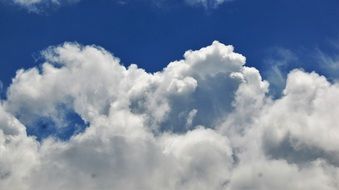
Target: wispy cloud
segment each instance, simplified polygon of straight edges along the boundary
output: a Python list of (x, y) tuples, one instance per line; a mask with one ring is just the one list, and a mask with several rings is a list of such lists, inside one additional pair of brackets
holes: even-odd
[(337, 44), (335, 45), (331, 45), (332, 49), (334, 49), (335, 53), (333, 54), (326, 53), (326, 52), (318, 48), (315, 51), (313, 59), (315, 59), (319, 65), (319, 68), (325, 73), (329, 76), (335, 79), (338, 79), (339, 77), (339, 58), (338, 54), (339, 52), (339, 48)]
[(267, 51), (267, 57), (264, 58), (263, 62), (265, 66), (264, 73), (263, 73), (265, 77), (270, 83), (270, 87), (271, 93), (275, 96), (280, 96), (286, 84), (286, 80), (288, 72), (292, 69), (291, 67), (297, 68), (298, 66), (298, 62), (300, 62), (297, 55), (291, 50), (285, 48), (279, 47), (275, 47), (268, 50)]

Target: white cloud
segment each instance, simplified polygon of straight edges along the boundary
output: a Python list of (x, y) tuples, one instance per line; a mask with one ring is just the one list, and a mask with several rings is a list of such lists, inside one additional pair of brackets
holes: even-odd
[[(83, 46), (71, 43), (49, 48), (42, 53), (45, 59), (41, 67), (18, 71), (7, 91), (7, 99), (2, 101), (0, 108), (0, 155), (5, 155), (0, 157), (0, 189), (26, 190), (37, 189), (63, 189), (67, 190), (82, 189), (169, 189), (225, 189), (229, 190), (256, 189), (298, 189), (302, 190), (317, 189), (334, 190), (339, 188), (339, 147), (337, 142), (339, 131), (337, 124), (339, 87), (337, 83), (330, 83), (326, 78), (315, 73), (307, 73), (301, 70), (294, 70), (288, 75), (284, 92), (281, 98), (274, 100), (268, 95), (269, 84), (262, 79), (258, 70), (245, 66), (245, 57), (234, 52), (234, 48), (215, 41), (210, 46), (194, 51), (190, 50), (185, 53), (183, 59), (172, 62), (160, 72), (148, 73), (133, 64), (127, 68), (121, 65), (120, 60), (98, 46)], [(51, 137), (38, 141), (33, 137), (26, 134), (25, 128), (39, 127), (39, 119), (46, 118), (59, 127), (74, 127), (66, 116), (65, 112), (75, 112), (89, 125), (86, 130), (66, 140)]]

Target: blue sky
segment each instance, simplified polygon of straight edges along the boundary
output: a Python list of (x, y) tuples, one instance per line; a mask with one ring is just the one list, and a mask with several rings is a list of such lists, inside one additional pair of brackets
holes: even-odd
[(239, 0), (224, 3), (217, 8), (211, 8), (207, 9), (202, 6), (190, 6), (178, 0), (158, 3), (146, 0), (127, 1), (123, 4), (110, 0), (100, 0), (96, 1), (84, 0), (75, 4), (67, 5), (57, 8), (50, 8), (44, 9), (38, 14), (30, 12), (23, 8), (4, 2), (0, 4), (0, 42), (1, 62), (0, 79), (7, 87), (18, 68), (27, 68), (40, 64), (37, 60), (40, 51), (51, 45), (57, 45), (66, 41), (99, 45), (110, 51), (120, 58), (124, 64), (134, 63), (149, 71), (159, 71), (171, 61), (181, 58), (184, 51), (188, 49), (196, 49), (209, 44), (214, 40), (218, 40), (226, 44), (233, 44), (239, 52), (247, 56), (247, 65), (255, 66), (263, 72), (266, 68), (264, 60), (271, 56), (273, 48), (285, 48), (291, 50), (307, 64), (306, 69), (317, 70), (309, 56), (317, 47), (327, 54), (335, 50), (330, 43), (338, 39), (339, 29), (339, 3), (335, 0), (320, 1), (316, 0), (285, 0), (281, 1), (261, 0), (256, 1), (246, 0)]

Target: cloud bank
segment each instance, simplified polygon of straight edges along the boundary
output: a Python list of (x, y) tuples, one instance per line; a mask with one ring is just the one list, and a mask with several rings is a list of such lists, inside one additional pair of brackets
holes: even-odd
[[(257, 69), (245, 66), (246, 57), (234, 52), (234, 48), (215, 41), (211, 45), (199, 50), (185, 52), (183, 59), (171, 62), (161, 71), (154, 73), (148, 73), (135, 65), (123, 66), (119, 59), (100, 47), (69, 43), (49, 48), (42, 53), (45, 62), (39, 67), (18, 71), (7, 91), (7, 98), (0, 103), (0, 189), (25, 190), (49, 189), (53, 190), (96, 189), (104, 190), (119, 189), (172, 190), (176, 189), (213, 190), (243, 190), (247, 189), (260, 190), (279, 189), (320, 190), (335, 190), (339, 188), (339, 117), (339, 85), (328, 81), (324, 76), (293, 69), (288, 75), (283, 94), (279, 99), (272, 99), (269, 95), (269, 83), (263, 80)], [(33, 128), (39, 128), (43, 131), (53, 128), (48, 137), (38, 138), (41, 133), (28, 133)], [(82, 122), (74, 122), (74, 116), (68, 117), (70, 113), (81, 118)], [(59, 131), (69, 134), (67, 138), (59, 138)], [(72, 133), (64, 132), (65, 128), (76, 129)]]

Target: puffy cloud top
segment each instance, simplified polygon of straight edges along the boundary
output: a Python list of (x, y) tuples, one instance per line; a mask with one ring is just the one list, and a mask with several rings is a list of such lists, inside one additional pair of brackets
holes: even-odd
[[(44, 63), (39, 67), (18, 71), (7, 91), (7, 98), (0, 103), (0, 189), (26, 190), (37, 189), (63, 189), (68, 190), (85, 189), (148, 189), (241, 190), (246, 189), (263, 190), (267, 189), (334, 190), (339, 189), (339, 156), (338, 141), (339, 87), (337, 83), (331, 83), (323, 76), (298, 70), (291, 71), (288, 77), (283, 95), (278, 99), (272, 99), (269, 95), (268, 82), (264, 81), (257, 69), (245, 66), (245, 57), (234, 52), (234, 48), (215, 41), (211, 45), (199, 50), (190, 50), (185, 53), (183, 59), (169, 63), (163, 70), (155, 73), (148, 73), (134, 65), (126, 67), (121, 64), (119, 59), (100, 47), (66, 43), (43, 51)], [(47, 137), (38, 138), (41, 133), (29, 133), (38, 127), (43, 131), (52, 128)], [(68, 134), (69, 138), (59, 138), (57, 134), (64, 133), (65, 129), (75, 129), (74, 133)], [(74, 117), (69, 117), (70, 113), (80, 118), (84, 122), (73, 122)]]

